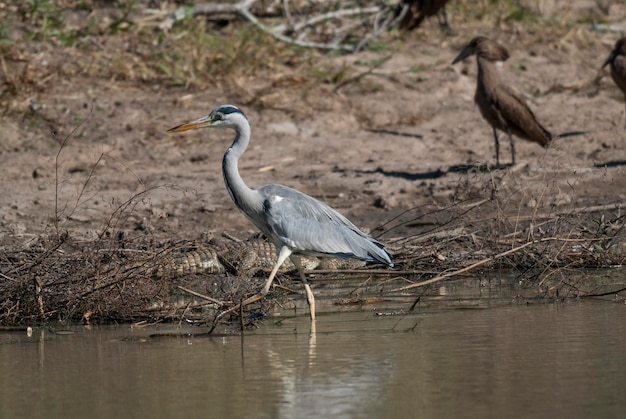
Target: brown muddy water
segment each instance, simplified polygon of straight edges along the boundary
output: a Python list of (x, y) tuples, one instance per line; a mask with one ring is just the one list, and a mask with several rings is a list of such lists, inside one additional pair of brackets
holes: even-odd
[(626, 388), (626, 305), (608, 300), (597, 300), (520, 304), (500, 294), (496, 297), (473, 296), (484, 303), (443, 307), (421, 306), (409, 314), (371, 309), (320, 315), (313, 328), (306, 316), (267, 319), (259, 328), (241, 335), (194, 336), (203, 329), (170, 325), (143, 327), (124, 325), (112, 327), (35, 327), (29, 337), (26, 332), (0, 332), (0, 418), (239, 418), (243, 417), (266, 418), (435, 418), (478, 417), (485, 418), (624, 417)]

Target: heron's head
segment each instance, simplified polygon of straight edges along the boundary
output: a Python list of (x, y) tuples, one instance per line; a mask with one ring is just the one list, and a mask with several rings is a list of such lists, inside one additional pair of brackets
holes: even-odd
[(602, 68), (614, 62), (615, 59), (619, 56), (626, 56), (626, 37), (622, 37), (616, 41), (614, 48), (608, 57), (603, 64)]
[(182, 132), (190, 130), (208, 127), (215, 128), (232, 128), (236, 129), (248, 123), (248, 120), (244, 113), (238, 108), (232, 105), (221, 105), (209, 114), (194, 120), (185, 122), (168, 130), (168, 132)]
[(452, 64), (455, 64), (472, 55), (476, 55), (480, 57), (485, 58), (490, 61), (506, 61), (509, 57), (508, 51), (501, 45), (495, 41), (485, 37), (479, 36), (470, 41), (453, 61)]

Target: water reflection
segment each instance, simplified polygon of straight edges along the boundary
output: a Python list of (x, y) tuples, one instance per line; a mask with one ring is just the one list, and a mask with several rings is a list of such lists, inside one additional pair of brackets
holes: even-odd
[(313, 331), (306, 316), (277, 322), (269, 321), (260, 329), (244, 336), (151, 338), (154, 329), (131, 330), (128, 326), (114, 328), (74, 329), (72, 334), (55, 334), (37, 328), (29, 339), (25, 333), (0, 333), (0, 404), (3, 417), (253, 417), (270, 418), (313, 417), (368, 417), (381, 418), (481, 416), (485, 417), (620, 416), (626, 376), (622, 350), (626, 346), (625, 305), (605, 302), (574, 303), (500, 307), (495, 309), (431, 310), (403, 317), (379, 316), (366, 312), (320, 316)]
[[(256, 370), (252, 368), (252, 374), (264, 375), (271, 374), (259, 379), (259, 385), (266, 385), (268, 379), (276, 382), (276, 393), (271, 396), (277, 400), (277, 417), (353, 417), (368, 411), (380, 410), (384, 401), (383, 393), (386, 391), (393, 369), (394, 356), (384, 349), (384, 345), (377, 344), (378, 349), (374, 351), (360, 351), (356, 350), (361, 344), (366, 345), (369, 339), (378, 339), (368, 336), (363, 329), (359, 334), (358, 319), (342, 325), (343, 328), (349, 327), (350, 332), (346, 333), (334, 325), (326, 332), (315, 333), (315, 322), (305, 347), (303, 340), (296, 335), (291, 336), (277, 335), (256, 336), (252, 339), (263, 344), (263, 348), (253, 347), (252, 351), (260, 349), (258, 353), (259, 358), (267, 358), (269, 368), (262, 367)], [(286, 338), (292, 341), (292, 345), (285, 343)], [(322, 321), (323, 326), (330, 324)]]

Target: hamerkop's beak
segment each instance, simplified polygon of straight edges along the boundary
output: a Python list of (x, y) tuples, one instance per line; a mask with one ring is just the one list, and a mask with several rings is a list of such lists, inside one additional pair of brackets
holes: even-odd
[(464, 48), (452, 62), (452, 66), (453, 65), (461, 61), (475, 53), (473, 46), (469, 45)]
[(613, 50), (610, 54), (605, 61), (602, 66), (602, 68), (606, 67), (606, 66), (614, 61), (617, 55), (617, 51), (615, 50)]

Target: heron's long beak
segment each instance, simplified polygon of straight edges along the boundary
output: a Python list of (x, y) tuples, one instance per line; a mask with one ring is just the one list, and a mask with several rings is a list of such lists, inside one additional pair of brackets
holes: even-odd
[(464, 48), (452, 62), (452, 66), (453, 65), (461, 61), (475, 53), (474, 48), (473, 48), (469, 45)]
[(606, 67), (606, 66), (614, 61), (617, 55), (617, 50), (613, 50), (608, 57), (604, 63), (603, 62), (602, 68)]
[(213, 122), (207, 115), (198, 119), (191, 121), (185, 122), (168, 130), (167, 132), (183, 132), (195, 129), (211, 126)]

